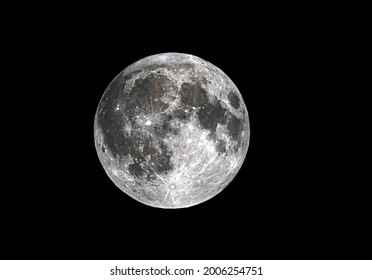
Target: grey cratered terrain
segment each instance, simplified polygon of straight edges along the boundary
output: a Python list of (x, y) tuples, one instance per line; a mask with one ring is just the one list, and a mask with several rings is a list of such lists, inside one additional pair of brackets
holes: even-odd
[(240, 93), (232, 81), (219, 68), (204, 60), (192, 55), (177, 53), (164, 53), (147, 57), (136, 62), (125, 69), (115, 77), (104, 93), (97, 109), (94, 125), (95, 144), (99, 159), (109, 177), (127, 195), (147, 205), (163, 208), (179, 208), (188, 207), (204, 202), (219, 193), (233, 180), (243, 163), (248, 149), (250, 132), (247, 109)]

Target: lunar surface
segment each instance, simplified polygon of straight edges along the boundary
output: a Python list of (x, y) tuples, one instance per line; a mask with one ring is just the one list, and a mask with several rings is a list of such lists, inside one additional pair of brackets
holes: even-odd
[(218, 194), (233, 180), (243, 163), (248, 149), (250, 133), (248, 114), (243, 98), (230, 78), (214, 65), (196, 56), (178, 53), (164, 53), (147, 57), (136, 62), (129, 66), (116, 76), (105, 91), (96, 111), (94, 126), (95, 147), (100, 161), (110, 179), (127, 195), (144, 204), (161, 208), (181, 208), (193, 206), (206, 201)]

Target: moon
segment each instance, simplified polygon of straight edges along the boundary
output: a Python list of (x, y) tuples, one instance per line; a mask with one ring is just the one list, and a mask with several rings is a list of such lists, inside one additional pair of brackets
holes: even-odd
[(130, 65), (115, 77), (104, 92), (97, 109), (94, 122), (94, 136), (97, 155), (106, 173), (116, 186), (129, 196), (142, 203), (153, 207), (174, 209), (189, 207), (205, 202), (221, 192), (234, 178), (244, 162), (249, 145), (250, 129), (247, 108), (239, 91), (229, 77), (216, 66), (196, 56), (180, 53), (163, 53), (146, 57)]

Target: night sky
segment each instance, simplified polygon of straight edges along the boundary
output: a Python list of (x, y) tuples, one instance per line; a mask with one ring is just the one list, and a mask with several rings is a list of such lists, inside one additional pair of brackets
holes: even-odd
[[(366, 195), (357, 196), (359, 184), (344, 168), (343, 143), (338, 141), (346, 118), (336, 104), (331, 56), (334, 50), (329, 45), (329, 36), (313, 31), (314, 26), (264, 15), (252, 17), (255, 13), (248, 10), (246, 16), (223, 18), (217, 15), (209, 20), (201, 20), (201, 14), (194, 14), (197, 25), (179, 24), (174, 32), (164, 24), (176, 25), (185, 18), (175, 16), (171, 19), (160, 17), (156, 23), (150, 20), (142, 25), (126, 25), (125, 14), (121, 23), (103, 22), (100, 17), (71, 13), (64, 16), (48, 14), (25, 21), (21, 28), (11, 25), (7, 31), (3, 58), (8, 64), (2, 94), (4, 151), (0, 208), (2, 212), (0, 259), (346, 259), (361, 258), (360, 249), (368, 247), (366, 221), (363, 215), (367, 209)], [(93, 122), (96, 109), (103, 92), (114, 77), (127, 66), (141, 58), (161, 52), (181, 52), (196, 55), (212, 63), (224, 71), (238, 87), (248, 109), (251, 132), (250, 144), (244, 165), (230, 185), (221, 193), (209, 201), (187, 209), (165, 210), (144, 205), (127, 196), (114, 185), (105, 173), (97, 157), (94, 145)]]

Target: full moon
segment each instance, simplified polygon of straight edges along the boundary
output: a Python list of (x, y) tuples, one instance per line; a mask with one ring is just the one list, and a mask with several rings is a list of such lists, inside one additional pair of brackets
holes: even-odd
[(216, 66), (196, 56), (179, 53), (163, 53), (144, 58), (130, 65), (115, 77), (104, 92), (97, 109), (94, 122), (95, 147), (100, 161), (109, 178), (127, 195), (144, 204), (160, 208), (185, 208), (205, 202), (219, 193), (233, 180), (243, 163), (249, 146), (250, 130), (247, 108), (239, 91), (229, 77)]

